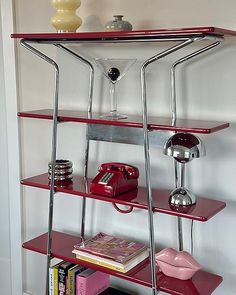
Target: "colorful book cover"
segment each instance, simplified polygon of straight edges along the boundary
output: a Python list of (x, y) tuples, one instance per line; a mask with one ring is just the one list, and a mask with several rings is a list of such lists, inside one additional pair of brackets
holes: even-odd
[(76, 258), (80, 260), (95, 264), (115, 271), (124, 273), (128, 271), (143, 261), (148, 257), (149, 257), (149, 250), (147, 249), (136, 256), (129, 260), (125, 263), (124, 264), (117, 262), (113, 260), (98, 256), (85, 252), (81, 252), (80, 254), (76, 255)]
[(101, 272), (92, 270), (90, 269), (86, 269), (86, 270), (82, 272), (76, 276), (76, 295), (97, 295), (99, 294), (108, 288), (110, 284), (109, 279), (109, 275)]
[(58, 274), (59, 266), (63, 263), (65, 262), (63, 261), (62, 261), (58, 263), (53, 266), (54, 276), (54, 293), (52, 294), (57, 295), (59, 294), (58, 285)]
[(72, 267), (68, 270), (68, 295), (76, 295), (76, 275), (80, 273), (85, 270), (85, 267), (78, 265), (76, 265)]
[(85, 245), (79, 244), (75, 245), (74, 248), (73, 253), (78, 254), (85, 252), (117, 261), (117, 262), (124, 263), (140, 253), (141, 252), (148, 248), (145, 244), (138, 242), (131, 241), (120, 238), (100, 232), (95, 236), (85, 241)]
[(59, 295), (66, 295), (66, 290), (68, 294), (67, 283), (67, 275), (68, 269), (75, 265), (69, 262), (65, 262), (61, 264), (60, 265), (58, 271), (58, 285)]
[(109, 263), (102, 261), (99, 260), (95, 258), (91, 257), (76, 255), (76, 258), (82, 261), (88, 262), (96, 265), (110, 269), (118, 272), (123, 272), (124, 274), (125, 270), (123, 266), (119, 266), (113, 265)]

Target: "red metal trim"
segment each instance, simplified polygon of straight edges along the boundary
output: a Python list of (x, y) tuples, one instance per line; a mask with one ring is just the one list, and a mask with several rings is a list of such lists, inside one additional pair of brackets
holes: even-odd
[(108, 38), (126, 39), (130, 39), (130, 40), (139, 38), (160, 37), (165, 37), (174, 36), (179, 37), (188, 35), (205, 34), (220, 36), (224, 35), (229, 36), (236, 36), (236, 31), (229, 30), (215, 27), (193, 27), (191, 28), (183, 28), (163, 29), (143, 30), (139, 30), (120, 32), (88, 32), (66, 33), (15, 33), (11, 34), (11, 38), (23, 38), (35, 40), (55, 40), (59, 41), (59, 40), (63, 41), (68, 40), (95, 40), (99, 39), (100, 40)]

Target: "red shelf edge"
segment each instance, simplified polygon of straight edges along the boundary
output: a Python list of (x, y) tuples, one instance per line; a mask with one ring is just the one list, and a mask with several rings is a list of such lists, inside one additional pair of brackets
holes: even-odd
[(223, 123), (220, 125), (215, 127), (209, 128), (195, 128), (187, 127), (189, 128), (184, 127), (172, 126), (158, 126), (158, 128), (154, 126), (152, 125), (154, 124), (148, 124), (149, 126), (148, 128), (151, 130), (159, 130), (168, 131), (185, 132), (194, 133), (209, 134), (225, 129), (229, 127), (231, 125), (228, 123)]
[[(153, 212), (158, 213), (166, 214), (174, 216), (179, 216), (185, 218), (191, 219), (196, 221), (205, 222), (221, 211), (226, 207), (226, 203), (221, 201), (217, 201), (205, 198), (199, 197), (197, 199), (198, 202), (212, 202), (210, 205), (217, 202), (217, 207), (213, 210), (211, 207), (211, 212), (206, 215), (208, 216), (203, 216), (202, 214), (196, 215), (191, 215), (191, 210), (195, 208), (195, 204), (190, 208), (188, 208), (190, 212), (181, 212), (172, 210), (169, 208), (158, 207), (154, 205)], [(119, 195), (117, 198), (112, 198), (100, 195), (95, 195), (91, 193), (88, 193), (84, 191), (76, 191), (66, 186), (62, 187), (58, 186), (59, 187), (55, 186), (55, 191), (63, 193), (81, 197), (85, 197), (96, 200), (119, 204), (141, 209), (148, 210), (148, 205), (143, 203), (134, 202), (127, 200), (119, 199)], [(21, 180), (21, 184), (27, 186), (43, 189), (49, 190), (50, 188), (49, 182), (45, 183), (47, 177), (47, 173), (45, 173), (34, 177)], [(158, 197), (161, 191), (154, 189), (153, 198)], [(75, 183), (79, 183), (82, 178), (76, 175), (74, 178)], [(122, 196), (130, 196), (134, 192), (128, 192)], [(39, 178), (39, 181), (37, 182), (33, 179), (36, 179)], [(145, 188), (138, 188), (141, 190), (145, 190)], [(88, 182), (92, 181), (88, 178)]]
[[(200, 126), (203, 121), (206, 125), (210, 123), (213, 124), (213, 123), (217, 126), (200, 127), (196, 126), (196, 127), (187, 126), (189, 125), (184, 126), (184, 121), (188, 122), (188, 121), (196, 123), (197, 120), (180, 119), (180, 123), (179, 124), (183, 124), (183, 126), (171, 126), (171, 119), (169, 124), (165, 123), (156, 123), (148, 122), (148, 129), (151, 131), (159, 130), (166, 131), (171, 131), (196, 133), (209, 134), (228, 128), (230, 124), (226, 122), (213, 122), (201, 120), (198, 121)], [(78, 112), (77, 116), (73, 113), (67, 113), (71, 111), (67, 111), (59, 110), (58, 121), (61, 122), (75, 122), (91, 124), (111, 125), (115, 126), (137, 128), (143, 128), (142, 120), (139, 122), (128, 120), (120, 120), (116, 121), (112, 120), (108, 120), (99, 118), (99, 114), (95, 114), (94, 118), (87, 118), (87, 112)], [(42, 109), (42, 110), (18, 112), (18, 117), (25, 118), (32, 118), (39, 119), (52, 120), (53, 118), (52, 114), (52, 110), (48, 109)], [(156, 117), (157, 119), (166, 120), (167, 118)], [(176, 123), (178, 124), (178, 119)]]
[(102, 31), (98, 32), (87, 32), (65, 33), (15, 33), (11, 34), (11, 38), (23, 38), (39, 40), (47, 39), (54, 40), (71, 40), (82, 39), (80, 40), (93, 39), (116, 38), (119, 40), (119, 38), (132, 39), (144, 37), (145, 38), (149, 37), (174, 36), (189, 36), (198, 34), (218, 36), (236, 36), (236, 32), (232, 30), (220, 28), (212, 26), (207, 27), (206, 25), (202, 27), (178, 28), (162, 29), (164, 28), (158, 29), (134, 30), (132, 31), (119, 32), (115, 31), (111, 32)]

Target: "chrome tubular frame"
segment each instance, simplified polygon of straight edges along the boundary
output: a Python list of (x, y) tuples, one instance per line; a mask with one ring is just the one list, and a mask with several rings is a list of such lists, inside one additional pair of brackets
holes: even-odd
[(73, 56), (80, 61), (87, 65), (90, 69), (89, 89), (89, 99), (88, 108), (88, 112), (91, 116), (92, 108), (93, 93), (94, 83), (94, 68), (91, 62), (83, 57), (79, 55), (75, 52), (68, 48), (63, 45), (57, 44), (55, 44), (55, 46), (61, 49), (67, 53)]
[[(171, 85), (171, 102), (172, 122), (172, 126), (176, 126), (177, 115), (177, 111), (176, 90), (176, 67), (181, 64), (193, 58), (210, 50), (219, 45), (220, 45), (223, 40), (223, 38), (219, 38), (219, 37), (218, 36), (217, 41), (183, 57), (175, 62), (173, 64), (170, 71)], [(184, 250), (183, 242), (182, 218), (177, 216), (178, 243), (179, 252)], [(176, 188), (183, 185), (184, 179), (183, 180), (184, 175), (179, 176), (178, 164), (174, 159), (175, 186)], [(193, 236), (191, 232), (191, 253), (193, 250), (193, 242), (192, 238)], [(193, 227), (194, 226), (191, 226), (191, 231)], [(216, 40), (216, 39), (211, 38), (213, 39), (211, 40)]]
[(202, 38), (190, 38), (186, 40), (173, 46), (162, 52), (150, 58), (144, 62), (141, 68), (141, 95), (142, 103), (143, 129), (144, 145), (145, 167), (145, 171), (148, 203), (148, 219), (149, 225), (150, 247), (150, 256), (152, 279), (152, 289), (153, 295), (160, 293), (157, 289), (156, 278), (155, 253), (154, 227), (153, 220), (153, 204), (152, 200), (151, 179), (150, 166), (149, 143), (148, 131), (147, 105), (146, 82), (146, 78), (145, 73), (147, 66), (154, 62), (155, 62), (164, 57)]
[[(61, 44), (80, 43), (123, 43), (146, 42), (165, 42), (174, 41), (179, 43), (159, 53), (145, 61), (141, 68), (141, 91), (143, 126), (143, 138), (145, 162), (145, 170), (148, 205), (148, 214), (150, 245), (150, 253), (152, 280), (152, 289), (153, 295), (157, 295), (159, 292), (157, 289), (156, 278), (155, 255), (154, 227), (153, 222), (153, 209), (151, 183), (150, 165), (148, 123), (147, 113), (146, 80), (145, 73), (147, 66), (172, 53), (179, 50), (192, 43), (203, 39), (212, 40), (220, 40), (221, 38), (202, 35), (190, 36), (192, 37), (187, 36), (179, 38), (175, 37), (163, 38), (128, 40), (117, 39), (107, 40), (73, 40), (58, 41), (56, 40), (43, 40), (23, 39), (20, 41), (21, 45), (54, 67), (55, 71), (55, 90), (54, 97), (53, 120), (52, 153), (51, 152), (52, 172), (53, 176), (55, 173), (55, 168), (57, 145), (58, 108), (59, 80), (59, 67), (56, 62), (37, 49), (28, 44), (30, 43), (39, 44), (52, 44), (70, 54), (90, 67), (89, 98), (88, 111), (88, 115), (90, 118), (92, 111), (92, 102), (94, 82), (94, 69), (92, 64), (87, 60)], [(54, 177), (51, 177), (50, 184), (49, 212), (48, 221), (47, 254), (47, 260), (46, 279), (45, 294), (49, 295), (49, 269), (51, 260), (52, 244), (53, 211), (54, 203), (54, 196), (55, 192), (54, 185)], [(174, 63), (171, 70), (172, 108), (172, 123), (175, 124), (176, 120), (176, 100), (175, 77), (175, 69), (177, 65), (210, 49), (218, 45), (220, 41), (214, 43), (189, 55), (188, 55)], [(88, 168), (89, 147), (88, 126), (86, 132), (87, 139), (85, 152), (84, 175), (86, 189), (88, 190), (87, 178)], [(86, 202), (84, 197), (83, 199), (81, 227), (81, 235), (84, 239)], [(179, 181), (176, 167), (175, 171), (176, 183)]]
[[(88, 113), (88, 117), (91, 117), (92, 109), (93, 96), (94, 82), (94, 68), (91, 62), (76, 53), (70, 49), (62, 45), (58, 44), (56, 44), (56, 46), (74, 57), (78, 60), (84, 63), (89, 66), (90, 70), (89, 87), (89, 94)], [(84, 166), (84, 173), (83, 173), (85, 184), (86, 191), (88, 192), (87, 180), (88, 168), (89, 149), (90, 141), (88, 135), (88, 125), (86, 125), (86, 145), (85, 149)], [(86, 205), (86, 199), (87, 198), (83, 197), (82, 206), (81, 226), (81, 230), (80, 235), (81, 235), (82, 243), (84, 243), (85, 239), (85, 225)]]
[[(45, 61), (53, 66), (55, 71), (55, 87), (53, 115), (53, 129), (52, 144), (51, 161), (52, 165), (51, 170), (52, 176), (55, 174), (55, 167), (57, 147), (57, 136), (58, 114), (58, 105), (59, 83), (59, 68), (56, 62), (38, 50), (27, 43), (27, 40), (22, 39), (20, 42), (22, 46), (23, 46), (30, 51)], [(53, 219), (54, 197), (55, 191), (54, 186), (55, 182), (53, 177), (51, 177), (50, 182), (50, 193), (49, 202), (48, 223), (47, 246), (47, 254), (46, 277), (45, 294), (48, 295), (49, 293), (49, 271), (51, 259), (52, 245), (52, 235)]]

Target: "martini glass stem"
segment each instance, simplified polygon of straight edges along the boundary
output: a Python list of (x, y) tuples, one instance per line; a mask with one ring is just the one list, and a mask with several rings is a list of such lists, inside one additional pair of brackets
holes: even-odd
[(110, 85), (110, 108), (111, 106), (110, 112), (112, 116), (116, 116), (117, 114), (117, 100), (115, 87), (115, 83), (111, 82), (109, 83)]

